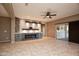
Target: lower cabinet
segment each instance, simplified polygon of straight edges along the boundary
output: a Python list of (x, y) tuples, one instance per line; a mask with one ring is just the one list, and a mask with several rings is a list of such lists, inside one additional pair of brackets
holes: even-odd
[(20, 41), (25, 39), (25, 34), (16, 34), (15, 37), (16, 41)]
[(42, 33), (19, 33), (21, 34), (17, 34), (15, 35), (16, 41), (26, 40), (31, 39), (38, 39), (42, 38)]

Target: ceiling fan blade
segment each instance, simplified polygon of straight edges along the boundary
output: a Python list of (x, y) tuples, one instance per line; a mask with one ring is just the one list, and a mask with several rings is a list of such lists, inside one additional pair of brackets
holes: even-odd
[(47, 17), (44, 15), (43, 19), (45, 19)]
[(56, 14), (52, 14), (51, 16), (56, 16)]
[(44, 15), (40, 15), (42, 16), (46, 16), (46, 14)]

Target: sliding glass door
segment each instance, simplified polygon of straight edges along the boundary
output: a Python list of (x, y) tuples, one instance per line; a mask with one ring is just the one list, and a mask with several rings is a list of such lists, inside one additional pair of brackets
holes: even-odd
[(57, 39), (62, 40), (68, 40), (68, 28), (69, 30), (68, 26), (69, 28), (68, 23), (63, 23), (65, 24), (57, 24), (56, 27), (56, 32), (57, 36), (56, 34), (57, 38)]

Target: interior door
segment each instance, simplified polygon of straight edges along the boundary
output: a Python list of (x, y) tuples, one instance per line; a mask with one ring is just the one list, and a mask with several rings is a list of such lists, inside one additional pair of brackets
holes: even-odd
[(11, 26), (10, 23), (10, 19), (4, 18), (0, 18), (0, 42), (3, 42), (10, 41), (10, 33), (11, 35), (10, 26)]

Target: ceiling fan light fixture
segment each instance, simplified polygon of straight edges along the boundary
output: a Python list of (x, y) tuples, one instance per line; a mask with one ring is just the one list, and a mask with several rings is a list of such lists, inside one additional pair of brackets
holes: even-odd
[(49, 18), (49, 16), (45, 16), (48, 18)]

